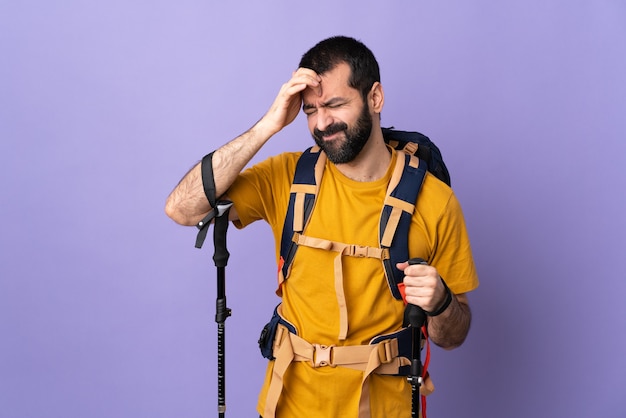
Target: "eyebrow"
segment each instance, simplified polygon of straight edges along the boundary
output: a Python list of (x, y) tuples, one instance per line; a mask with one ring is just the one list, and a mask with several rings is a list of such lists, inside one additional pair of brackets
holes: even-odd
[[(340, 97), (334, 97), (325, 102), (320, 105), (322, 108), (331, 106), (340, 103), (345, 103), (349, 102), (349, 99), (344, 98)], [(318, 107), (314, 105), (309, 103), (309, 104), (305, 103), (302, 107), (303, 110), (315, 109)]]

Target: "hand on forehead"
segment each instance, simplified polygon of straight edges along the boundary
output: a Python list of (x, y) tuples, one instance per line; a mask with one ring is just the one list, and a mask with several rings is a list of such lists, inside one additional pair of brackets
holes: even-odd
[[(341, 63), (320, 75), (311, 69), (301, 68), (294, 73), (305, 77), (309, 77), (317, 82), (310, 85), (302, 92), (304, 98), (314, 92), (313, 97), (309, 96), (309, 99), (326, 95), (335, 96), (333, 95), (348, 96), (358, 92), (349, 86), (349, 80), (351, 71), (349, 66), (345, 63)], [(331, 98), (327, 96), (325, 100)]]
[[(305, 91), (309, 90), (313, 91), (316, 95), (320, 96), (322, 91), (321, 88), (322, 77), (314, 71), (310, 69), (301, 67), (293, 73), (292, 77), (296, 82), (301, 83), (306, 85)], [(304, 94), (304, 90), (302, 93)]]

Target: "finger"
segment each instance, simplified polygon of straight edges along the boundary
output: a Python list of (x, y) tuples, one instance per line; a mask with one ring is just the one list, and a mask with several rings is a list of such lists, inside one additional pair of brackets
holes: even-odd
[(319, 85), (315, 85), (315, 83), (306, 80), (298, 79), (293, 79), (283, 85), (281, 89), (281, 94), (290, 98), (294, 96), (298, 95), (308, 88), (315, 90), (320, 89)]
[(299, 69), (299, 70), (293, 73), (292, 78), (295, 82), (305, 82), (311, 85), (320, 85), (322, 78), (314, 72), (310, 70), (303, 69)]
[(305, 83), (297, 83), (293, 84), (286, 84), (283, 89), (283, 94), (287, 97), (291, 97), (296, 96), (307, 88), (309, 86)]
[(403, 271), (409, 266), (408, 262), (403, 262), (401, 263), (397, 263), (396, 266), (397, 269)]
[(421, 264), (409, 264), (407, 261), (402, 263), (397, 263), (396, 266), (397, 268), (405, 273), (405, 275), (416, 276), (426, 276), (430, 270), (435, 268), (430, 266)]
[(308, 87), (312, 89), (316, 95), (320, 96), (322, 93), (321, 84), (322, 78), (317, 73), (312, 70), (305, 68), (300, 68), (293, 74), (292, 81), (295, 83), (305, 83)]
[(321, 82), (321, 78), (320, 75), (315, 72), (314, 70), (307, 68), (303, 67), (299, 67), (294, 73), (295, 74), (301, 74), (311, 76), (311, 77), (316, 79)]

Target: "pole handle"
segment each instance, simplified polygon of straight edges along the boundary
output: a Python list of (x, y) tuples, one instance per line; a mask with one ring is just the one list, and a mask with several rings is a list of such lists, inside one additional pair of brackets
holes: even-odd
[(233, 204), (231, 201), (219, 201), (216, 206), (218, 213), (215, 220), (214, 233), (214, 251), (215, 249), (213, 259), (217, 268), (226, 267), (230, 255), (227, 249), (227, 245), (226, 241), (228, 225), (229, 225), (228, 213)]
[[(420, 400), (420, 389), (422, 382), (422, 366), (420, 357), (422, 332), (421, 330), (426, 321), (426, 313), (421, 307), (413, 304), (408, 304), (406, 308), (408, 311), (408, 321), (412, 328), (413, 339), (412, 350), (412, 355), (410, 373), (408, 380), (412, 388), (412, 409), (411, 418), (419, 418)], [(427, 263), (424, 259), (418, 258), (413, 258), (407, 261), (409, 265), (415, 265), (419, 264), (426, 265)]]
[[(407, 309), (409, 310), (408, 315), (409, 322), (411, 326), (417, 329), (421, 329), (424, 324), (426, 320), (426, 315), (424, 310), (420, 307), (412, 304), (408, 304)], [(413, 258), (407, 261), (409, 265), (415, 265), (419, 264), (423, 265), (427, 265), (427, 263), (424, 259), (418, 258)]]

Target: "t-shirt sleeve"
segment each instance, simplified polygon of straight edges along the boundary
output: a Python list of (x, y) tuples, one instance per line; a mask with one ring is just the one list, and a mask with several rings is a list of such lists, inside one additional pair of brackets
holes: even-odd
[(455, 195), (451, 192), (437, 224), (437, 238), (431, 264), (436, 267), (439, 273), (446, 283), (454, 293), (465, 293), (475, 289), (479, 285), (476, 269), (474, 264), (470, 242), (461, 206)]
[(258, 220), (266, 220), (274, 230), (282, 224), (288, 203), (290, 186), (295, 166), (299, 153), (284, 153), (267, 159), (243, 171), (231, 186), (226, 194), (233, 203), (240, 219), (233, 224), (238, 228), (242, 228)]

